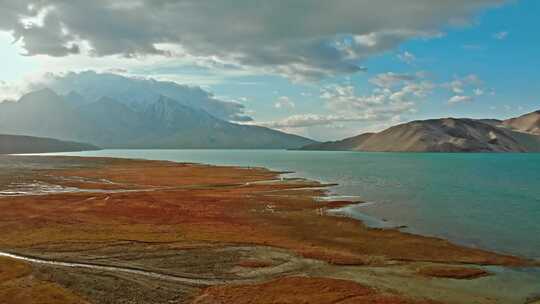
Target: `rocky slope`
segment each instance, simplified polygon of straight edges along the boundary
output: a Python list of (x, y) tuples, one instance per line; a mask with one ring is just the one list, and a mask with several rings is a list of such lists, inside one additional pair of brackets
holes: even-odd
[(528, 133), (536, 135), (540, 135), (540, 110), (534, 112), (523, 115), (516, 118), (509, 119), (502, 122), (503, 125), (520, 132)]

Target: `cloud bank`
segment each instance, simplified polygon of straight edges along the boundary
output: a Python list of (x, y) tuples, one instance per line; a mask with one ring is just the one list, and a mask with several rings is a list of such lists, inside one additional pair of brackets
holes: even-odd
[[(129, 77), (111, 73), (97, 73), (93, 71), (86, 71), (78, 73), (72, 72), (64, 74), (56, 74), (48, 73), (28, 83), (27, 91), (49, 87), (59, 94), (66, 95), (74, 92), (88, 102), (93, 102), (105, 97), (112, 98), (133, 107), (142, 106), (157, 101), (163, 95), (190, 107), (203, 110), (218, 118), (228, 121), (246, 122), (253, 119), (245, 114), (245, 108), (241, 103), (223, 100), (199, 87), (182, 85), (174, 82), (156, 80), (151, 78)], [(0, 81), (0, 89), (3, 85)]]
[(390, 50), (409, 39), (435, 37), (442, 26), (466, 24), (473, 13), (479, 9), (503, 3), (503, 0), (410, 0), (406, 1), (384, 0), (373, 1), (365, 0), (304, 0), (290, 1), (286, 0), (264, 1), (242, 0), (93, 0), (1, 0), (0, 5), (0, 30), (10, 31), (16, 39), (21, 40), (27, 55), (46, 55), (59, 57), (82, 53), (94, 56), (119, 55), (129, 57), (152, 55), (201, 58), (267, 73), (275, 73), (300, 81), (362, 71), (361, 61), (373, 55)]

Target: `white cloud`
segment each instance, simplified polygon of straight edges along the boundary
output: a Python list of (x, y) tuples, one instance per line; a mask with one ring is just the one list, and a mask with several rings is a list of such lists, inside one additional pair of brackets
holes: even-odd
[(482, 85), (483, 83), (483, 82), (477, 74), (468, 74), (464, 79), (464, 80), (467, 84), (476, 85)]
[(401, 74), (390, 72), (379, 74), (373, 78), (370, 79), (370, 83), (382, 88), (389, 88), (400, 84), (405, 81), (412, 81), (417, 79), (417, 75), (405, 74)]
[(52, 89), (58, 93), (64, 95), (74, 91), (85, 97), (88, 101), (96, 101), (103, 97), (108, 97), (121, 100), (127, 103), (138, 104), (143, 104), (157, 100), (162, 95), (178, 101), (185, 105), (201, 109), (221, 119), (232, 121), (248, 121), (253, 120), (244, 113), (245, 106), (238, 100), (222, 100), (199, 86), (190, 86), (171, 81), (162, 81), (149, 77), (137, 77), (108, 73), (98, 73), (94, 71), (85, 71), (83, 72), (73, 72), (57, 74), (53, 73), (48, 73), (35, 78), (29, 78), (22, 82), (24, 86), (14, 86), (19, 94), (26, 93), (30, 91), (47, 87)]
[(485, 92), (484, 90), (480, 88), (477, 88), (473, 90), (474, 94), (474, 95), (478, 96), (482, 96), (486, 93)]
[(33, 75), (31, 76), (27, 76), (17, 81), (11, 81), (9, 82), (0, 80), (0, 102), (6, 100), (17, 100), (24, 94), (29, 92), (33, 87), (34, 83), (43, 81), (44, 77), (43, 75)]
[(509, 33), (508, 31), (500, 31), (502, 32), (498, 32), (492, 35), (494, 36), (491, 36), (495, 39), (500, 40), (504, 40), (508, 37)]
[(455, 104), (461, 103), (465, 103), (473, 101), (473, 99), (471, 96), (459, 95), (454, 95), (456, 96), (452, 96), (448, 101), (448, 103), (452, 105)]
[(371, 56), (393, 49), (408, 39), (438, 37), (440, 29), (446, 26), (466, 23), (474, 13), (483, 8), (500, 4), (504, 0), (459, 0), (449, 1), (415, 0), (401, 1), (387, 0), (371, 1), (341, 0), (329, 2), (325, 0), (299, 0), (292, 3), (280, 1), (224, 0), (147, 0), (112, 2), (108, 0), (87, 1), (83, 0), (2, 0), (0, 4), (0, 30), (12, 32), (16, 39), (21, 40), (28, 55), (69, 56), (76, 54), (97, 57), (119, 55), (125, 58), (143, 58), (147, 56), (157, 56), (198, 61), (212, 61), (222, 67), (228, 65), (263, 73), (275, 73), (287, 76), (294, 80), (309, 80), (341, 74), (353, 73), (364, 70), (358, 63)]
[(323, 88), (321, 98), (325, 100), (330, 108), (337, 112), (354, 113), (371, 113), (375, 114), (386, 113), (390, 113), (397, 114), (411, 110), (420, 101), (430, 94), (434, 87), (431, 82), (421, 78), (417, 75), (407, 74), (399, 74), (390, 72), (379, 74), (369, 80), (375, 86), (370, 94), (362, 95), (357, 94), (355, 87), (348, 85), (343, 86), (335, 85)]
[(1, 102), (5, 100), (14, 100), (18, 98), (21, 94), (21, 89), (16, 85), (11, 84), (0, 80), (0, 102)]
[(397, 55), (398, 59), (403, 62), (410, 65), (414, 63), (417, 59), (415, 55), (407, 51), (404, 52)]
[(484, 81), (480, 79), (478, 75), (474, 74), (470, 74), (463, 77), (456, 77), (453, 81), (441, 84), (443, 88), (447, 88), (454, 96), (471, 95), (473, 94), (477, 96), (480, 96), (484, 94), (483, 85), (484, 87)]
[(320, 94), (321, 98), (330, 112), (329, 114), (313, 114), (293, 115), (281, 120), (269, 122), (257, 123), (266, 126), (289, 131), (300, 128), (308, 128), (318, 126), (334, 127), (345, 123), (362, 122), (376, 123), (383, 126), (382, 122), (398, 121), (402, 119), (401, 115), (416, 112), (416, 105), (427, 97), (435, 87), (432, 83), (422, 78), (424, 74), (408, 74), (384, 73), (372, 77), (369, 82), (373, 84), (372, 93), (364, 95), (357, 94), (355, 87), (349, 84), (341, 85), (335, 84), (323, 87)]
[(268, 126), (266, 127), (281, 129), (290, 129), (310, 127), (316, 126), (331, 125), (338, 122), (347, 122), (370, 121), (375, 118), (369, 115), (359, 116), (352, 116), (330, 115), (308, 114), (301, 114), (299, 115), (293, 115), (279, 121), (257, 123), (257, 125)]
[(295, 104), (289, 97), (285, 96), (281, 96), (275, 101), (274, 106), (275, 108), (280, 109), (291, 109), (295, 108)]

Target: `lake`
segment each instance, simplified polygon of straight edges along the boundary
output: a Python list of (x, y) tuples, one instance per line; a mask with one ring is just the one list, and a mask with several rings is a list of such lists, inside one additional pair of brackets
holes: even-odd
[(407, 226), (404, 230), (421, 234), (442, 237), (460, 244), (533, 258), (540, 258), (540, 154), (506, 154), (394, 153), (327, 152), (271, 150), (103, 150), (58, 154), (80, 156), (99, 156), (192, 162), (221, 165), (262, 166), (275, 170), (294, 171), (296, 176), (340, 184), (330, 190), (338, 195), (357, 196), (370, 203), (347, 208), (343, 211), (353, 217), (364, 220), (375, 226)]

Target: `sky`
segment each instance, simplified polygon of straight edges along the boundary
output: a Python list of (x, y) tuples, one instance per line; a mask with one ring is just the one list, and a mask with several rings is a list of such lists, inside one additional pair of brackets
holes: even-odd
[(246, 114), (254, 120), (248, 123), (271, 127), (320, 140), (335, 140), (369, 131), (378, 131), (395, 124), (412, 120), (443, 117), (505, 118), (540, 109), (540, 38), (539, 29), (540, 2), (535, 0), (405, 0), (401, 1), (335, 0), (260, 1), (248, 0), (107, 0), (85, 1), (38, 0), (32, 1), (0, 0), (0, 99), (15, 99), (29, 90), (29, 84), (41, 80), (46, 75), (88, 70), (169, 81), (200, 87), (222, 100), (241, 103)]

